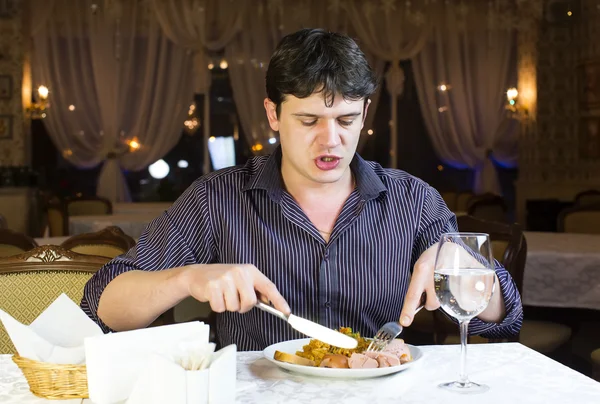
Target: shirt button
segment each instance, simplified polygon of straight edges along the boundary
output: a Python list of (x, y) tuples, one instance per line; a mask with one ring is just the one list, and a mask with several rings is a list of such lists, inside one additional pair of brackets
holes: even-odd
[(326, 259), (326, 261), (329, 257), (329, 252), (327, 249), (324, 254), (324, 259)]
[(331, 308), (331, 303), (329, 302), (327, 302), (323, 305), (327, 308)]

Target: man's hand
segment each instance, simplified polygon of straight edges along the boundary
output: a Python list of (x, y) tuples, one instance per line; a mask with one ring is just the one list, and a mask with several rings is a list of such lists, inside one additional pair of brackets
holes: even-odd
[(287, 303), (272, 282), (253, 265), (245, 264), (209, 264), (207, 265), (192, 265), (187, 268), (186, 280), (190, 295), (201, 302), (209, 302), (212, 310), (219, 313), (228, 311), (244, 313), (252, 309), (259, 298), (273, 304), (275, 308), (286, 314), (291, 312)]
[(400, 320), (401, 325), (405, 327), (409, 326), (413, 321), (415, 310), (419, 307), (423, 291), (428, 296), (425, 304), (425, 308), (430, 311), (435, 310), (440, 307), (434, 288), (434, 270), (437, 248), (438, 250), (438, 242), (427, 249), (419, 258), (415, 264), (409, 286), (405, 298)]

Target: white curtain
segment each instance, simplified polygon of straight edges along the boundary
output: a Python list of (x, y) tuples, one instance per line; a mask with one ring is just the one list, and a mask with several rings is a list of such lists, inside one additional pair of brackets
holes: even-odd
[(275, 133), (271, 130), (266, 117), (263, 101), (266, 95), (265, 82), (265, 76), (270, 57), (280, 38), (277, 19), (265, 9), (265, 2), (259, 1), (254, 7), (248, 10), (243, 20), (243, 29), (225, 46), (225, 57), (229, 64), (229, 75), (234, 98), (242, 129), (248, 143), (259, 154), (270, 153), (277, 144)]
[[(476, 175), (474, 189), (476, 193), (492, 192), (500, 195), (500, 187), (493, 160), (508, 166), (515, 166), (517, 158), (517, 123), (508, 118), (505, 109), (506, 89), (516, 85), (515, 35), (510, 23), (493, 23), (488, 5), (480, 8), (472, 6), (467, 15), (458, 15), (458, 8), (447, 8), (436, 16), (432, 40), (413, 60), (415, 79), (425, 124), (435, 149), (442, 160), (455, 167), (475, 169)], [(447, 91), (439, 91), (440, 84), (446, 84)]]
[(152, 4), (158, 20), (166, 36), (180, 46), (194, 52), (194, 91), (205, 96), (203, 116), (204, 157), (204, 174), (208, 173), (210, 165), (209, 161), (208, 142), (211, 134), (210, 129), (210, 92), (211, 74), (208, 68), (209, 60), (206, 52), (222, 50), (242, 28), (242, 20), (248, 4), (247, 0), (153, 0)]
[[(81, 168), (89, 168), (104, 162), (97, 186), (97, 194), (115, 202), (131, 200), (122, 170), (141, 170), (164, 155), (177, 144), (192, 94), (192, 54), (174, 45), (162, 33), (153, 13), (143, 1), (113, 2), (97, 2), (56, 0), (54, 13), (45, 26), (34, 36), (34, 75), (38, 83), (47, 83), (51, 92), (52, 106), (44, 122), (55, 145), (70, 162)], [(134, 139), (140, 146), (137, 150), (129, 146)]]
[(386, 75), (386, 85), (391, 98), (390, 147), (391, 167), (397, 168), (397, 105), (398, 97), (403, 93), (404, 75), (399, 61), (412, 58), (422, 50), (430, 33), (431, 23), (429, 2), (413, 2), (362, 0), (348, 0), (345, 5), (352, 26), (360, 39), (364, 43), (363, 47), (383, 61), (390, 61), (391, 65)]

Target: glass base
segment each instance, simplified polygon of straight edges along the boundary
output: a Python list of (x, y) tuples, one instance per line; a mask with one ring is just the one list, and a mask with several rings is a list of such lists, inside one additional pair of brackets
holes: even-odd
[(454, 381), (454, 382), (443, 383), (437, 386), (440, 388), (450, 391), (463, 394), (476, 394), (483, 393), (489, 390), (489, 386), (468, 381), (463, 383), (463, 382)]

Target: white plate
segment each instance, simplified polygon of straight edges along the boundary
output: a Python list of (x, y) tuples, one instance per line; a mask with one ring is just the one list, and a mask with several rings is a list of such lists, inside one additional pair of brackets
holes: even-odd
[(263, 351), (265, 358), (274, 363), (280, 367), (294, 372), (312, 376), (322, 377), (339, 378), (357, 379), (377, 377), (399, 372), (408, 368), (423, 356), (422, 351), (417, 347), (407, 344), (413, 357), (413, 361), (397, 366), (381, 368), (365, 369), (348, 369), (326, 368), (298, 365), (274, 360), (274, 354), (276, 350), (287, 353), (294, 354), (298, 351), (301, 351), (303, 346), (310, 342), (310, 338), (305, 339), (301, 339), (286, 341), (268, 346)]

